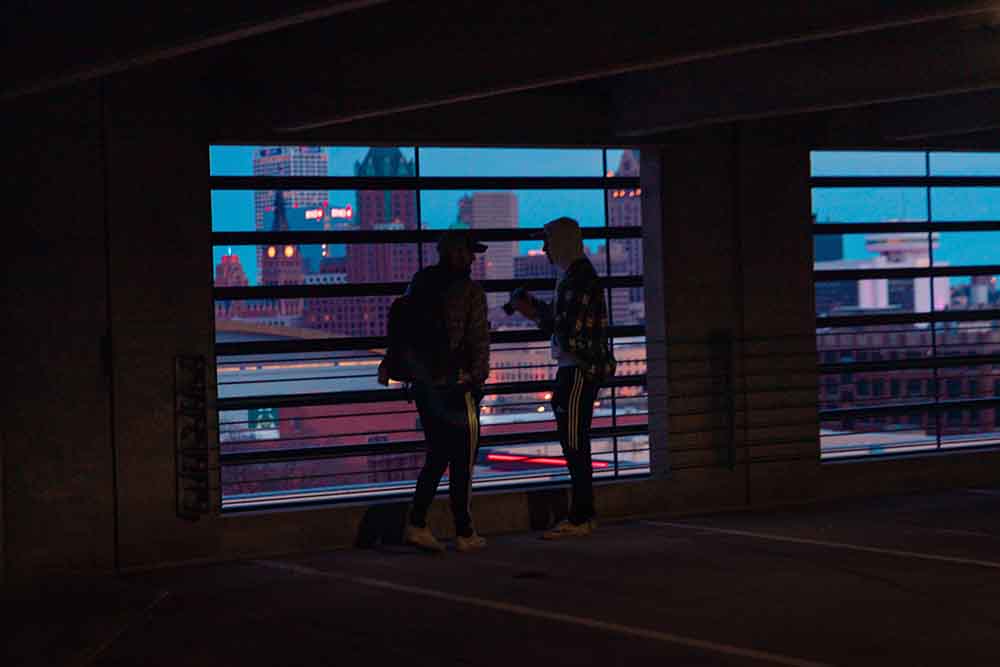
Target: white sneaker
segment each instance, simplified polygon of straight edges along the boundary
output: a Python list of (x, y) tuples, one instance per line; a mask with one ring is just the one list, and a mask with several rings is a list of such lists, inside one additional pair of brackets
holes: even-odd
[(487, 541), (477, 533), (473, 532), (471, 536), (468, 537), (456, 536), (456, 550), (460, 552), (468, 552), (478, 550), (486, 547)]
[(542, 535), (542, 538), (548, 540), (560, 539), (568, 537), (578, 537), (587, 536), (592, 533), (592, 522), (588, 521), (581, 524), (574, 524), (567, 520), (563, 520)]
[(413, 545), (423, 550), (435, 552), (443, 552), (445, 547), (433, 534), (427, 527), (419, 527), (407, 524), (404, 535), (404, 539), (406, 543)]

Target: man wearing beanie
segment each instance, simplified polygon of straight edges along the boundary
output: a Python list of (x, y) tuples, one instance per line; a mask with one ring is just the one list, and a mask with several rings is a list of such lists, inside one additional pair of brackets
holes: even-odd
[(568, 519), (561, 522), (542, 536), (547, 539), (589, 535), (593, 531), (595, 513), (593, 495), (590, 433), (593, 405), (602, 382), (614, 375), (616, 363), (608, 344), (606, 300), (596, 271), (584, 252), (581, 230), (577, 222), (565, 216), (545, 223), (543, 251), (558, 271), (554, 302), (548, 303), (522, 290), (515, 290), (509, 306), (533, 321), (551, 337), (552, 355), (558, 365), (552, 401), (560, 440), (571, 478), (572, 500)]

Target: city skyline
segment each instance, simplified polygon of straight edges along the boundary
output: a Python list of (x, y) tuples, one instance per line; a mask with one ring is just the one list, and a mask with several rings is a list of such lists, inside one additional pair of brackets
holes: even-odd
[[(228, 411), (220, 416), (220, 441), (228, 447), (344, 446), (408, 442), (421, 437), (416, 415), (391, 394), (385, 401), (290, 405)], [(216, 286), (400, 283), (408, 280), (417, 267), (416, 243), (363, 243), (326, 246), (274, 243), (216, 250)], [(567, 210), (566, 192), (456, 190), (421, 192), (425, 225), (433, 228), (508, 229), (537, 225), (567, 212), (592, 225), (627, 226), (641, 225), (639, 188), (589, 191), (577, 210)], [(337, 337), (362, 338), (384, 336), (392, 296), (375, 293), (358, 296), (221, 300), (215, 303), (217, 342)], [(335, 229), (413, 229), (417, 228), (416, 193), (406, 189), (341, 192), (266, 190), (241, 193), (244, 205), (235, 224), (260, 230)], [(278, 354), (249, 364), (237, 358), (218, 357), (219, 396), (300, 395), (318, 392), (382, 391), (374, 374), (381, 353), (364, 346), (347, 352)], [(498, 479), (561, 474), (559, 443), (536, 437), (554, 427), (548, 392), (527, 386), (523, 390), (485, 395), (482, 407), (484, 436), (533, 436), (530, 442), (485, 449), (476, 462), (476, 475)], [(388, 450), (347, 459), (290, 463), (284, 472), (328, 483), (390, 483), (413, 479), (422, 455)], [(595, 427), (627, 426), (640, 429), (646, 425), (646, 400), (640, 378), (645, 371), (645, 340), (636, 336), (616, 340), (620, 377), (634, 376), (637, 382), (616, 387), (614, 402), (606, 392), (594, 402)], [(490, 374), (486, 386), (551, 381), (556, 368), (548, 341), (491, 344)], [(476, 259), (471, 275), (477, 280), (555, 277), (539, 242), (490, 241), (489, 251)], [(648, 463), (648, 443), (644, 433), (629, 433), (597, 441), (597, 465), (611, 474), (643, 473)], [(642, 239), (587, 240), (587, 252), (603, 274), (609, 266), (613, 275), (641, 275)], [(256, 469), (234, 466), (224, 469), (224, 495), (306, 488), (317, 481), (264, 480)], [(371, 150), (361, 157), (357, 176), (412, 175), (415, 163), (392, 148)], [(279, 175), (315, 175), (318, 165), (337, 165), (329, 156), (310, 149), (307, 160), (284, 159), (281, 149), (262, 148), (261, 154)], [(613, 290), (612, 322), (642, 325), (645, 310), (640, 287)], [(507, 293), (487, 294), (492, 330), (535, 328), (535, 323), (502, 313)], [(639, 166), (631, 153), (622, 153), (609, 170), (636, 176)], [(525, 199), (543, 209), (532, 222), (523, 220)], [(424, 243), (424, 265), (437, 261), (433, 243)], [(255, 217), (248, 217), (247, 194), (253, 197)], [(461, 155), (446, 155), (461, 169)]]
[[(922, 187), (873, 187), (827, 188), (815, 187), (812, 191), (812, 211), (816, 221), (815, 233), (820, 234), (824, 223), (888, 222), (893, 221), (963, 221), (1000, 219), (1000, 187), (934, 187), (929, 189)], [(925, 176), (1000, 176), (1000, 157), (990, 153), (901, 151), (814, 151), (810, 153), (811, 176)], [(1000, 232), (944, 232), (934, 253), (935, 259), (956, 266), (967, 265), (972, 266), (995, 264), (995, 252), (1000, 248)], [(844, 260), (872, 259), (872, 254), (866, 250), (866, 234), (844, 234)]]
[[(423, 175), (476, 176), (601, 176), (604, 167), (600, 149), (465, 149), (421, 148), (421, 167)], [(550, 219), (563, 215), (574, 217), (584, 226), (598, 227), (604, 225), (604, 193), (597, 190), (513, 190), (519, 205), (519, 227), (539, 227)], [(213, 231), (255, 231), (254, 191), (217, 191), (211, 192), (211, 215)], [(459, 201), (482, 190), (456, 190), (452, 191), (420, 191), (421, 225), (428, 229), (444, 229), (459, 223)], [(265, 147), (233, 146), (211, 146), (210, 151), (210, 172), (214, 175), (253, 175), (253, 152)], [(354, 176), (354, 163), (363, 161), (370, 147), (325, 147), (329, 176)], [(256, 246), (239, 246), (232, 249), (239, 256), (250, 285), (258, 284)], [(330, 206), (358, 209), (357, 192), (352, 190), (323, 191)], [(613, 171), (625, 149), (608, 149), (608, 169)], [(542, 248), (540, 242), (518, 242), (518, 255)], [(213, 265), (219, 264), (228, 247), (214, 247)], [(405, 158), (413, 159), (413, 148), (401, 148)], [(596, 243), (590, 243), (591, 250), (596, 251)]]
[[(485, 176), (522, 175), (598, 176), (601, 168), (600, 149), (463, 149), (421, 148), (421, 158), (424, 175)], [(888, 188), (813, 189), (811, 206), (819, 228), (826, 222), (897, 221), (922, 221), (928, 219), (927, 189), (918, 187)], [(814, 151), (811, 156), (811, 173), (816, 176), (857, 175), (891, 176), (922, 175), (927, 171), (923, 152), (873, 152)], [(536, 226), (562, 213), (576, 217), (583, 226), (602, 226), (600, 191), (530, 191), (517, 190), (522, 227)], [(983, 220), (1000, 218), (1000, 188), (932, 188), (929, 206), (932, 220)], [(954, 266), (992, 264), (993, 249), (1000, 247), (1000, 232), (943, 232), (934, 258)], [(254, 231), (253, 191), (212, 191), (212, 231)], [(458, 202), (473, 191), (421, 191), (421, 222), (426, 229), (446, 228), (458, 222)], [(990, 154), (966, 154), (932, 153), (930, 159), (931, 174), (1000, 175), (1000, 160)], [(210, 151), (210, 172), (219, 175), (252, 175), (253, 146), (211, 146)], [(354, 163), (362, 160), (369, 147), (325, 147), (330, 175), (352, 176)], [(870, 259), (864, 234), (844, 234), (844, 260)], [(256, 284), (256, 249), (252, 246), (233, 249), (240, 256), (250, 284)], [(330, 206), (357, 208), (356, 191), (324, 191)], [(608, 169), (614, 169), (624, 149), (608, 149)], [(228, 248), (213, 248), (213, 265), (217, 265)], [(541, 246), (521, 241), (518, 255)], [(404, 155), (413, 156), (414, 148), (403, 148)]]

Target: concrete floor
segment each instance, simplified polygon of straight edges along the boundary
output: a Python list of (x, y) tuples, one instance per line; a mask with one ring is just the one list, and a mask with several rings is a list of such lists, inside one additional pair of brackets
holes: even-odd
[(618, 665), (1000, 665), (1000, 488), (850, 501), (777, 511), (607, 522), (590, 538), (545, 543), (535, 534), (494, 536), (486, 552), (427, 555), (397, 546), (158, 571), (93, 582), (5, 592), (5, 665), (306, 665), (329, 664), (482, 665), (591, 664)]

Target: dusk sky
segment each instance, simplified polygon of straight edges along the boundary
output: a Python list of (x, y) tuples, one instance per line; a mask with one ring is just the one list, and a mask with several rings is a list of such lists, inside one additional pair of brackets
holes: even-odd
[[(600, 176), (605, 168), (600, 149), (513, 149), (421, 148), (420, 171), (423, 176)], [(928, 203), (925, 188), (881, 188), (817, 189), (812, 193), (813, 209), (819, 223), (928, 219)], [(844, 152), (824, 151), (811, 154), (811, 169), (814, 176), (918, 176), (927, 173), (928, 163), (923, 152)], [(527, 191), (517, 191), (521, 227), (536, 227), (561, 214), (577, 218), (583, 226), (603, 226), (604, 209), (601, 191)], [(931, 193), (930, 215), (933, 220), (1000, 220), (1000, 188), (934, 188)], [(1000, 247), (1000, 232), (944, 232), (934, 257), (953, 266), (993, 264)], [(254, 231), (252, 191), (213, 191), (212, 196), (212, 225), (214, 231)], [(929, 163), (931, 175), (1000, 175), (1000, 154), (966, 153), (931, 153)], [(421, 218), (427, 228), (445, 228), (456, 222), (458, 200), (470, 191), (426, 191), (421, 193)], [(253, 146), (211, 146), (209, 163), (211, 175), (252, 175)], [(355, 162), (362, 160), (369, 147), (326, 147), (329, 176), (353, 176)], [(863, 259), (870, 256), (864, 248), (864, 234), (844, 236), (846, 259)], [(235, 248), (252, 284), (256, 283), (256, 261), (253, 247)], [(357, 205), (354, 191), (329, 191), (330, 206)], [(622, 149), (608, 149), (607, 170), (616, 169)], [(215, 264), (228, 248), (215, 248)], [(410, 160), (415, 156), (413, 147), (401, 149)], [(521, 253), (535, 245), (521, 243)]]
[[(911, 188), (882, 188), (816, 189), (812, 194), (813, 209), (818, 222), (909, 221), (949, 221), (1000, 220), (1000, 188), (991, 187), (973, 188), (940, 187), (931, 189), (929, 218), (926, 188)], [(938, 176), (1000, 176), (1000, 154), (972, 153), (931, 153), (928, 161), (923, 152), (871, 152), (865, 153), (824, 151), (811, 154), (811, 170), (813, 176), (921, 176), (927, 174)], [(934, 252), (935, 260), (954, 266), (995, 264), (1000, 247), (1000, 232), (941, 232), (939, 245)], [(865, 234), (844, 236), (845, 259), (864, 259), (872, 256), (865, 249)], [(968, 279), (953, 279), (954, 284)]]
[[(601, 149), (512, 149), (422, 148), (420, 152), (420, 169), (423, 176), (583, 176), (600, 177), (604, 168)], [(603, 192), (593, 190), (570, 190), (550, 191), (518, 190), (519, 227), (539, 227), (547, 221), (562, 215), (574, 217), (584, 226), (600, 226), (604, 224)], [(212, 226), (214, 231), (254, 231), (253, 191), (212, 191)], [(421, 193), (421, 215), (423, 225), (428, 228), (446, 228), (456, 223), (459, 198), (474, 191), (425, 191)], [(211, 175), (251, 176), (253, 153), (259, 147), (245, 146), (211, 146), (210, 151), (210, 171)], [(329, 176), (354, 176), (354, 162), (362, 160), (369, 148), (353, 147), (326, 147)], [(254, 247), (232, 248), (240, 259), (251, 285), (256, 284), (256, 256)], [(355, 191), (330, 191), (329, 205), (341, 207), (349, 204), (357, 210)], [(614, 170), (624, 149), (608, 149), (608, 169)], [(520, 252), (541, 248), (541, 243), (520, 242)], [(216, 265), (229, 248), (214, 248), (213, 261)], [(408, 159), (414, 159), (415, 149), (403, 147), (402, 151)]]

